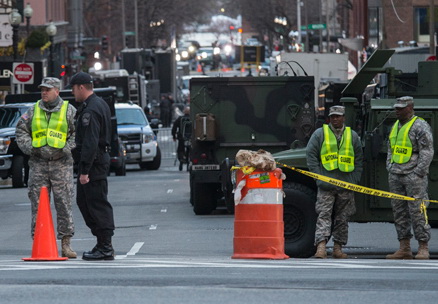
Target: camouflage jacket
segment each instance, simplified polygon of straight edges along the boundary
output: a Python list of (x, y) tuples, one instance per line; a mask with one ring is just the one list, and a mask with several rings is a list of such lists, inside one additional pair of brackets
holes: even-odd
[[(388, 151), (386, 163), (386, 167), (389, 173), (400, 174), (408, 174), (414, 171), (418, 176), (423, 177), (429, 173), (429, 167), (432, 161), (434, 152), (432, 131), (430, 125), (422, 119), (417, 119), (409, 130), (409, 135), (412, 145), (413, 153), (409, 161), (403, 164), (391, 163), (392, 154), (390, 144), (388, 139)], [(402, 124), (399, 124), (399, 128), (401, 128)]]
[[(65, 147), (61, 149), (51, 147), (47, 145), (39, 148), (34, 148), (32, 145), (32, 122), (34, 111), (34, 106), (30, 107), (20, 118), (17, 124), (16, 131), (16, 140), (19, 147), (23, 153), (29, 155), (33, 158), (40, 158), (46, 160), (55, 159), (59, 159), (66, 155), (71, 156), (71, 150), (76, 147), (75, 140), (75, 127), (74, 118), (77, 110), (70, 104), (69, 104), (67, 112), (67, 121), (69, 128)], [(62, 99), (58, 97), (56, 106), (52, 108), (48, 108), (44, 102), (39, 103), (40, 108), (46, 112), (50, 118), (51, 113), (60, 111), (62, 104)]]
[[(337, 169), (328, 172), (323, 166), (321, 160), (321, 148), (324, 141), (324, 135), (323, 128), (318, 128), (312, 135), (306, 147), (307, 161), (308, 168), (311, 172), (319, 174), (351, 183), (359, 184), (363, 168), (363, 155), (361, 142), (357, 133), (353, 130), (351, 130), (352, 134), (352, 141), (355, 157), (354, 163), (355, 169), (351, 172), (343, 172)], [(331, 190), (337, 187), (325, 182), (317, 180), (317, 186), (325, 190)]]

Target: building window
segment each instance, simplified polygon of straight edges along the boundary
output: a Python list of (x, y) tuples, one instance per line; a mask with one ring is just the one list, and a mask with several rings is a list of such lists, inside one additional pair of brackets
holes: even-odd
[(375, 6), (377, 7), (369, 7), (368, 15), (369, 17), (369, 45), (373, 47), (374, 48), (379, 47), (381, 42), (382, 42), (383, 24), (382, 13), (382, 9), (383, 8)]
[[(413, 10), (415, 11), (414, 16), (414, 34), (415, 40), (419, 43), (429, 43), (429, 8), (423, 7), (417, 7)], [(437, 20), (438, 12), (438, 8), (435, 8), (435, 25), (434, 27), (436, 32), (437, 27), (437, 23), (438, 19)]]

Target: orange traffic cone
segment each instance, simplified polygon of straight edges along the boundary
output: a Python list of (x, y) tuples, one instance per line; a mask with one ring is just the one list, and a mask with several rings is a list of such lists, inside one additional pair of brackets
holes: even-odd
[(202, 72), (202, 68), (201, 64), (198, 63), (197, 68), (197, 72)]
[(246, 175), (240, 170), (237, 171), (237, 183), (244, 182), (240, 192), (241, 198), (235, 208), (234, 239), (234, 250), (233, 259), (287, 259), (290, 257), (285, 254), (284, 247), (283, 197), (282, 187), (281, 170), (277, 168), (273, 171), (268, 172), (259, 170), (255, 170), (252, 174)]
[(36, 223), (32, 253), (32, 257), (28, 258), (21, 258), (25, 261), (60, 261), (67, 260), (67, 257), (59, 257), (51, 211), (48, 191), (47, 187), (41, 187), (39, 203)]

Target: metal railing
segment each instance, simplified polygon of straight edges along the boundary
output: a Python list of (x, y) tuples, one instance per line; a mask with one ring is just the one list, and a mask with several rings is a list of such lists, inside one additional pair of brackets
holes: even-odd
[(158, 130), (157, 137), (157, 141), (160, 148), (161, 149), (162, 159), (176, 159), (177, 140), (174, 143), (173, 138), (171, 132), (171, 128), (157, 128), (159, 129), (154, 129), (154, 132)]

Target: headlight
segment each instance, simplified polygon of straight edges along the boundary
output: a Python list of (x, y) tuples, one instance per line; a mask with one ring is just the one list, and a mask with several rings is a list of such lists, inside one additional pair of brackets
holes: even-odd
[(153, 141), (155, 136), (154, 135), (153, 133), (149, 133), (147, 134), (143, 134), (143, 141), (144, 143), (148, 143)]
[(181, 54), (182, 59), (187, 59), (189, 57), (189, 53), (186, 51), (182, 51)]
[(8, 150), (9, 146), (11, 143), (11, 142), (10, 138), (6, 137), (1, 137), (0, 140), (0, 154), (6, 154)]

